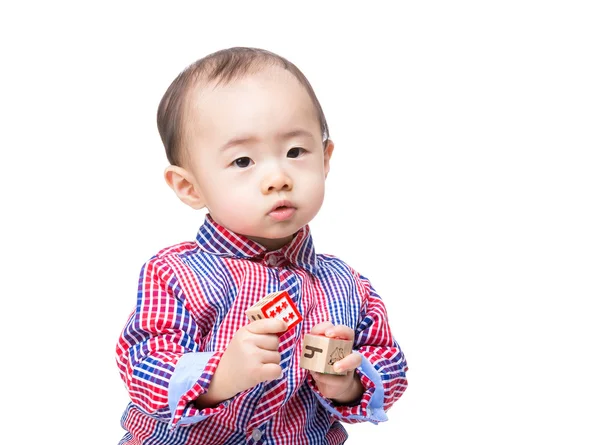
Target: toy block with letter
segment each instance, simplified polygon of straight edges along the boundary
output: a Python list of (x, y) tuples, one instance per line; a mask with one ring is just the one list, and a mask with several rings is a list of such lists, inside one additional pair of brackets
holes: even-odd
[(346, 375), (347, 372), (338, 373), (333, 370), (334, 363), (352, 353), (353, 342), (349, 340), (345, 340), (336, 338), (330, 338), (320, 335), (306, 334), (303, 341), (300, 362), (300, 367), (309, 370), (327, 374)]
[(246, 315), (250, 321), (266, 318), (274, 318), (282, 320), (288, 324), (287, 331), (293, 328), (302, 321), (302, 317), (296, 306), (291, 299), (287, 291), (278, 291), (267, 295), (252, 306), (246, 311)]

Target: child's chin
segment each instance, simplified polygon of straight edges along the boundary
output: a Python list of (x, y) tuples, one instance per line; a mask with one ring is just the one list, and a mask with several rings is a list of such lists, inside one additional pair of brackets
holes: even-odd
[(257, 236), (249, 236), (247, 237), (272, 250), (282, 247), (293, 239), (294, 235), (298, 230), (293, 231), (288, 231), (281, 233), (275, 233), (271, 232), (263, 233)]

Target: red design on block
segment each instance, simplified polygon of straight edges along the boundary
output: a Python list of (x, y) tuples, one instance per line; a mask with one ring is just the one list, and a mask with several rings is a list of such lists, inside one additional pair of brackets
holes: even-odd
[[(275, 297), (261, 308), (261, 312), (268, 318), (276, 318), (281, 319), (288, 324), (287, 331), (293, 328), (302, 321), (302, 317), (297, 308), (286, 291), (283, 291)], [(288, 309), (285, 313), (281, 313), (283, 309)]]

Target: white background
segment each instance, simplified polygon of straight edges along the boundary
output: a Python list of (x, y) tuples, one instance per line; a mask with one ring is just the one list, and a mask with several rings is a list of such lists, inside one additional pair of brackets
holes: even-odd
[(156, 106), (169, 83), (185, 66), (212, 51), (231, 46), (259, 46), (277, 52), (297, 64), (312, 82), (325, 110), (336, 145), (324, 208), (312, 225), (317, 250), (336, 254), (370, 278), (388, 306), (391, 326), (409, 361), (409, 390), (389, 412), (389, 423), (349, 425), (350, 443), (429, 444), (600, 444), (599, 324), (600, 208), (600, 13), (596, 2), (571, 1), (271, 2), (72, 2), (4, 2), (0, 10), (1, 61), (1, 247), (2, 435), (20, 436), (19, 443), (116, 444), (123, 433), (118, 422), (128, 399), (114, 360), (115, 343), (135, 300), (140, 265), (162, 247), (193, 238), (203, 216), (182, 205), (161, 178), (166, 161), (155, 124)]

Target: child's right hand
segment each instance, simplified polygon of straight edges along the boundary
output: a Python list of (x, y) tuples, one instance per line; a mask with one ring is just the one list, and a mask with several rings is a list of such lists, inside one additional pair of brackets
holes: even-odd
[(222, 356), (219, 364), (215, 371), (207, 392), (196, 400), (196, 404), (199, 408), (216, 405), (240, 392), (253, 387), (262, 382), (276, 379), (280, 377), (282, 369), (280, 365), (279, 340), (279, 334), (287, 329), (287, 324), (281, 320), (275, 319), (260, 319), (252, 322), (239, 329), (234, 335)]

